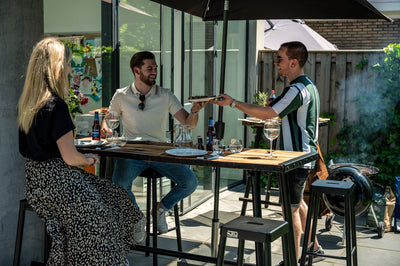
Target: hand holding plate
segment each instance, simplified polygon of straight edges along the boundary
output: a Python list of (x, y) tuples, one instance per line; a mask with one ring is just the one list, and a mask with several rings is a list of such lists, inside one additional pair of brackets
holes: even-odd
[(229, 105), (233, 102), (233, 98), (230, 96), (226, 94), (220, 94), (219, 96), (215, 98), (210, 100), (209, 102), (213, 104), (216, 104), (220, 106), (225, 106)]

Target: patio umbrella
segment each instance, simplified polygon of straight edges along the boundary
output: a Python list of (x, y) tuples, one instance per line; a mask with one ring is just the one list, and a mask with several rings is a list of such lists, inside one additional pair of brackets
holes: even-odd
[(285, 20), (266, 20), (264, 28), (264, 48), (274, 50), (278, 50), (281, 44), (285, 42), (294, 41), (299, 41), (303, 43), (308, 50), (337, 50), (337, 47), (331, 43), (311, 28), (304, 23), (304, 21), (297, 19), (288, 20), (284, 19)]
[(379, 12), (375, 7), (365, 0), (338, 0), (332, 1), (310, 0), (249, 0), (247, 1), (239, 0), (151, 0), (153, 1), (199, 17), (206, 21), (222, 20), (224, 11), (225, 1), (229, 6), (229, 13), (227, 19), (232, 20), (280, 19), (291, 19), (295, 18), (308, 19), (385, 19), (390, 21), (392, 20)]
[[(243, 0), (150, 0), (160, 4), (200, 17), (205, 21), (223, 20), (223, 27), (221, 61), (220, 93), (224, 93), (225, 70), (226, 60), (226, 46), (227, 38), (228, 20), (246, 20), (269, 19), (292, 19), (296, 18), (307, 19), (383, 19), (393, 21), (381, 13), (365, 0), (336, 0), (332, 1), (316, 0)], [(224, 134), (223, 107), (219, 107), (218, 120), (215, 124), (216, 136), (217, 139), (223, 139)], [(212, 232), (216, 233), (218, 226), (218, 207), (215, 207), (212, 229)], [(212, 245), (212, 253), (216, 253), (216, 234), (213, 234)], [(261, 247), (258, 243), (257, 248), (257, 255), (261, 260)], [(219, 178), (216, 178), (214, 189), (219, 189)], [(297, 260), (291, 251), (290, 261), (295, 262)], [(259, 185), (256, 177), (253, 185), (256, 187)], [(291, 225), (291, 217), (286, 209), (286, 213)], [(290, 249), (294, 250), (294, 243), (291, 243)], [(261, 213), (254, 213), (255, 216), (261, 216)], [(219, 198), (214, 198), (214, 202), (218, 202)], [(293, 233), (290, 229), (291, 238), (293, 238)], [(219, 177), (219, 170), (215, 173)]]
[[(223, 33), (221, 59), (220, 93), (224, 93), (225, 70), (226, 60), (226, 49), (228, 20), (246, 20), (269, 19), (291, 19), (295, 18), (308, 19), (385, 19), (392, 22), (390, 18), (381, 13), (368, 2), (365, 0), (336, 0), (332, 1), (310, 0), (249, 0), (245, 1), (241, 0), (151, 0), (151, 1), (200, 17), (205, 21), (223, 20)], [(223, 108), (219, 106), (218, 119), (215, 125), (217, 139), (222, 139), (224, 134), (224, 125), (222, 121), (223, 115)]]

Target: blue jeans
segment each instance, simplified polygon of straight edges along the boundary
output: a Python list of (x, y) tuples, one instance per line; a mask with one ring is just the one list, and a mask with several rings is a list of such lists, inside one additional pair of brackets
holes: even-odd
[(113, 174), (112, 178), (113, 182), (121, 186), (127, 191), (133, 202), (139, 210), (134, 194), (131, 192), (132, 183), (141, 172), (147, 168), (151, 168), (157, 171), (157, 172), (173, 181), (175, 185), (167, 195), (160, 201), (161, 207), (165, 210), (169, 210), (178, 202), (191, 194), (196, 188), (198, 184), (196, 176), (188, 166), (184, 165), (179, 165), (155, 162), (149, 162), (138, 160), (118, 158), (115, 162)]

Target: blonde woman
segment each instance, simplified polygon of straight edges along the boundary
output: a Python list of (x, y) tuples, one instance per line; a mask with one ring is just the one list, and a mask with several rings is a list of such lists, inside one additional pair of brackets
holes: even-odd
[(47, 230), (52, 238), (52, 247), (47, 265), (125, 265), (127, 253), (134, 241), (134, 225), (143, 220), (143, 216), (137, 209), (130, 199), (126, 191), (108, 180), (103, 179), (81, 170), (86, 166), (93, 165), (98, 161), (94, 154), (82, 154), (76, 150), (73, 140), (73, 132), (74, 126), (69, 114), (67, 105), (64, 100), (69, 87), (68, 74), (71, 68), (71, 52), (69, 48), (54, 38), (46, 38), (38, 43), (32, 52), (27, 71), (25, 83), (18, 107), (19, 145), (20, 152), (26, 159), (26, 198), (37, 214), (45, 220)]

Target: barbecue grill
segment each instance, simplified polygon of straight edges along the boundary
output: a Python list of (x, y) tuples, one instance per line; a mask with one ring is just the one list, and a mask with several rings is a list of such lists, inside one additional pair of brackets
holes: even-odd
[[(373, 194), (373, 187), (370, 180), (374, 178), (378, 173), (379, 169), (373, 166), (350, 163), (339, 163), (337, 164), (333, 164), (328, 166), (329, 177), (326, 179), (338, 181), (352, 181), (355, 185), (355, 216), (357, 217), (363, 215), (370, 207), (375, 220), (379, 238), (383, 237), (384, 230), (385, 226), (384, 222), (378, 222), (374, 211), (371, 205)], [(327, 195), (323, 194), (323, 200), (333, 214), (326, 217), (325, 227), (328, 232), (331, 229), (334, 216), (335, 215), (342, 217), (344, 216), (344, 197), (337, 195)]]

